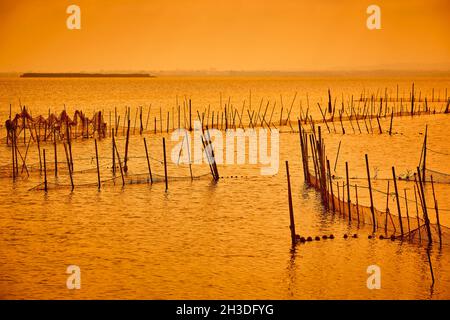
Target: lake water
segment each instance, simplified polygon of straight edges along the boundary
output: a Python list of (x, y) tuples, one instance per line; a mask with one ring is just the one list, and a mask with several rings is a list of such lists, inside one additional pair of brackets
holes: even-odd
[[(105, 299), (109, 298), (158, 299), (450, 299), (450, 247), (433, 245), (430, 255), (436, 281), (432, 287), (426, 247), (407, 242), (367, 239), (372, 227), (352, 223), (323, 209), (319, 192), (304, 185), (298, 133), (283, 125), (280, 136), (279, 171), (273, 176), (260, 175), (260, 165), (218, 165), (221, 180), (213, 182), (206, 164), (192, 166), (194, 180), (190, 179), (189, 167), (169, 162), (168, 175), (179, 179), (170, 179), (167, 193), (163, 183), (121, 185), (120, 181), (105, 183), (99, 191), (96, 184), (94, 140), (75, 140), (73, 144), (75, 190), (71, 192), (66, 168), (62, 163), (58, 178), (49, 173), (49, 191), (29, 190), (43, 182), (43, 175), (36, 170), (38, 159), (36, 144), (31, 144), (27, 160), (30, 167), (30, 178), (25, 173), (14, 182), (5, 172), (0, 180), (0, 299)], [(326, 107), (329, 87), (338, 105), (365, 94), (396, 97), (407, 100), (414, 81), (416, 95), (427, 96), (429, 105), (439, 111), (446, 106), (444, 102), (430, 102), (434, 90), (434, 99), (444, 100), (450, 78), (368, 78), (234, 77), (163, 77), (148, 79), (34, 79), (0, 78), (0, 117), (2, 125), (9, 116), (10, 103), (14, 114), (19, 111), (19, 99), (35, 116), (65, 109), (71, 114), (78, 108), (89, 114), (101, 110), (107, 122), (115, 107), (123, 120), (126, 105), (131, 109), (131, 122), (135, 121), (136, 108), (143, 106), (144, 121), (150, 118), (146, 137), (154, 173), (163, 176), (162, 136), (166, 138), (169, 153), (175, 144), (170, 133), (160, 132), (166, 125), (168, 111), (170, 129), (176, 124), (177, 101), (181, 108), (191, 98), (193, 114), (221, 110), (220, 103), (240, 109), (244, 102), (254, 110), (276, 102), (273, 122), (286, 115), (296, 94), (290, 117), (294, 121), (308, 106), (313, 119), (321, 119), (318, 103)], [(345, 160), (349, 163), (351, 178), (362, 186), (366, 183), (364, 153), (369, 155), (374, 189), (385, 190), (393, 165), (399, 175), (414, 171), (419, 163), (425, 126), (429, 126), (427, 164), (430, 169), (450, 174), (450, 141), (448, 137), (449, 115), (438, 114), (416, 117), (398, 117), (393, 120), (393, 135), (353, 131), (349, 123), (345, 123), (347, 134), (329, 133), (322, 128), (328, 155), (333, 166), (341, 142), (335, 176), (345, 177)], [(289, 160), (297, 234), (304, 236), (336, 235), (334, 240), (314, 241), (291, 248), (285, 160)], [(143, 137), (136, 133), (130, 138), (129, 175), (147, 173)], [(450, 227), (450, 185), (435, 184), (441, 223)], [(98, 141), (102, 180), (111, 178), (111, 138)], [(368, 265), (378, 265), (381, 269), (381, 290), (369, 290), (366, 285)], [(68, 265), (78, 265), (81, 270), (81, 290), (69, 290), (66, 286)], [(11, 162), (11, 151), (3, 138), (0, 148), (0, 165), (6, 168)], [(374, 205), (382, 211), (386, 207), (385, 194), (374, 192)], [(412, 182), (399, 182), (399, 190), (407, 189), (408, 197), (413, 198)], [(53, 144), (43, 143), (49, 162), (53, 161)], [(361, 203), (368, 205), (368, 192), (361, 189), (359, 197)], [(431, 188), (428, 183), (426, 195), (429, 208), (433, 206)], [(58, 145), (58, 160), (66, 159), (62, 145)], [(153, 120), (164, 116), (155, 135)], [(125, 141), (122, 136), (118, 138), (118, 150), (124, 150)], [(387, 131), (390, 119), (383, 118), (380, 125)], [(358, 234), (358, 238), (343, 239), (343, 234)], [(396, 202), (391, 198), (390, 207), (395, 208)], [(7, 135), (2, 126), (1, 138)], [(22, 144), (20, 150), (23, 155), (26, 147)]]

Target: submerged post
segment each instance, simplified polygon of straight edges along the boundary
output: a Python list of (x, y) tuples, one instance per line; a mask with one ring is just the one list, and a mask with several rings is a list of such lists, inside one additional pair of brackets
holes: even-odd
[(285, 162), (286, 166), (286, 170), (288, 186), (288, 201), (289, 207), (290, 221), (290, 225), (291, 237), (292, 245), (295, 245), (296, 241), (295, 236), (296, 238), (295, 225), (293, 209), (292, 198), (290, 180), (289, 168), (288, 161)]

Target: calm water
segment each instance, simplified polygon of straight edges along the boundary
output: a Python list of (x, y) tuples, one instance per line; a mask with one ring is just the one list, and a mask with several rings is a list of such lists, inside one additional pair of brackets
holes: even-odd
[[(28, 190), (44, 180), (36, 171), (12, 183), (10, 178), (0, 176), (0, 298), (74, 298), (215, 299), (220, 298), (267, 299), (450, 299), (450, 247), (445, 244), (441, 250), (436, 246), (430, 250), (436, 281), (432, 287), (426, 248), (415, 244), (367, 239), (371, 226), (349, 225), (347, 221), (324, 210), (318, 192), (304, 186), (298, 136), (285, 127), (280, 140), (279, 173), (273, 176), (261, 176), (257, 164), (219, 166), (220, 175), (224, 177), (217, 183), (212, 182), (206, 165), (193, 166), (194, 175), (202, 177), (193, 181), (188, 178), (170, 182), (168, 192), (164, 192), (164, 183), (128, 185), (123, 188), (108, 182), (99, 192), (96, 186), (96, 172), (75, 173), (75, 189), (51, 188), (48, 193)], [(450, 84), (449, 78), (392, 79), (243, 78), (185, 78), (144, 79), (0, 79), (0, 119), (6, 120), (9, 115), (9, 103), (18, 112), (18, 101), (28, 106), (34, 115), (63, 110), (64, 104), (70, 113), (78, 107), (89, 113), (95, 110), (104, 110), (105, 118), (116, 106), (122, 116), (126, 106), (147, 108), (152, 104), (151, 119), (176, 107), (191, 97), (194, 110), (204, 111), (209, 104), (213, 111), (229, 101), (239, 109), (245, 99), (256, 110), (263, 98), (289, 109), (294, 93), (298, 93), (292, 112), (292, 120), (298, 116), (300, 108), (306, 109), (308, 99), (313, 117), (321, 117), (316, 103), (326, 104), (328, 87), (340, 102), (342, 93), (346, 102), (353, 95), (358, 98), (362, 91), (395, 95), (398, 83), (400, 97), (408, 97), (412, 79), (417, 93), (431, 97), (432, 89), (442, 98)], [(364, 154), (369, 154), (372, 173), (377, 175), (373, 188), (384, 190), (394, 164), (399, 175), (415, 170), (419, 161), (425, 125), (429, 125), (429, 149), (441, 152), (427, 154), (430, 169), (450, 173), (450, 143), (448, 137), (449, 115), (432, 115), (414, 118), (394, 118), (393, 135), (355, 134), (347, 123), (347, 135), (324, 133), (327, 153), (334, 164), (339, 142), (341, 146), (335, 175), (345, 176), (345, 161), (349, 162), (351, 177), (364, 186), (366, 176)], [(291, 250), (284, 160), (289, 160), (297, 233), (306, 236), (334, 234), (336, 239), (308, 243)], [(75, 171), (95, 167), (93, 140), (74, 142)], [(167, 137), (169, 151), (174, 144), (168, 134), (146, 134), (154, 172), (163, 174), (161, 136)], [(142, 136), (132, 136), (130, 147), (130, 175), (147, 171)], [(450, 185), (438, 184), (436, 188), (442, 224), (450, 226)], [(111, 140), (99, 141), (102, 179), (110, 178)], [(81, 267), (81, 290), (66, 289), (66, 267), (72, 263)], [(381, 266), (381, 290), (366, 289), (367, 267), (373, 264)], [(189, 167), (169, 164), (169, 176), (189, 177)], [(3, 141), (0, 147), (0, 166), (11, 163), (10, 150)], [(68, 185), (67, 174), (62, 166), (58, 179), (49, 174), (49, 184)], [(37, 164), (37, 147), (31, 145), (27, 162)], [(382, 210), (385, 206), (385, 195), (375, 192), (375, 204)], [(368, 204), (368, 194), (360, 190), (360, 202)], [(358, 239), (343, 239), (344, 233), (358, 233)], [(399, 189), (411, 191), (413, 184), (399, 183)], [(431, 190), (427, 190), (428, 206), (432, 206)], [(44, 146), (53, 159), (53, 145)], [(59, 145), (58, 158), (64, 160), (64, 152)], [(390, 120), (382, 119), (381, 125), (387, 129)], [(124, 150), (124, 140), (118, 139), (119, 149)], [(443, 104), (431, 104), (439, 111)], [(89, 182), (94, 186), (80, 186)], [(390, 207), (397, 204), (391, 199)]]

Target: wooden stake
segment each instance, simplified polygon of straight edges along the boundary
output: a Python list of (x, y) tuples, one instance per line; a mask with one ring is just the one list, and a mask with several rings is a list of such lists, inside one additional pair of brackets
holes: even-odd
[(365, 158), (367, 173), (368, 183), (370, 199), (370, 206), (372, 217), (373, 227), (373, 231), (375, 234), (376, 227), (376, 223), (374, 210), (373, 201), (372, 189), (371, 185), (370, 172), (368, 160), (368, 156), (369, 155), (365, 154)]
[(66, 157), (67, 164), (69, 172), (69, 175), (71, 184), (72, 192), (74, 189), (74, 184), (72, 174), (72, 169), (70, 164), (70, 160), (68, 152), (68, 148), (65, 142), (64, 143), (64, 149)]
[(165, 181), (165, 189), (167, 192), (168, 188), (168, 184), (167, 169), (166, 152), (166, 148), (165, 139), (163, 136), (163, 148), (164, 164)]
[(153, 182), (151, 167), (148, 153), (147, 143), (146, 142), (146, 138), (144, 138), (144, 143), (146, 156), (148, 168), (151, 185)]
[(95, 144), (96, 160), (97, 171), (98, 181), (98, 188), (100, 191), (101, 187), (101, 181), (100, 174), (99, 159), (98, 154), (97, 139), (94, 139)]
[(348, 212), (349, 216), (348, 218), (350, 222), (351, 220), (351, 207), (350, 192), (349, 175), (348, 162), (345, 162), (346, 170), (346, 178), (347, 190), (347, 194)]
[(57, 151), (57, 146), (56, 137), (56, 133), (57, 132), (53, 131), (54, 141), (54, 156), (55, 170), (54, 168), (55, 172), (55, 177), (57, 177), (58, 173), (58, 168)]
[[(112, 141), (111, 139), (112, 143), (112, 172), (115, 177), (116, 170), (115, 157), (114, 137), (114, 134), (112, 134)], [(111, 128), (112, 132), (114, 132), (114, 130), (115, 129)], [(116, 131), (117, 133), (117, 130)]]
[(14, 147), (15, 149), (14, 136), (12, 130), (10, 130), (11, 140), (11, 144), (12, 162), (12, 176), (14, 181), (16, 177), (16, 173), (15, 156), (15, 152)]
[(288, 186), (288, 202), (289, 206), (290, 222), (291, 239), (292, 245), (295, 245), (296, 241), (295, 223), (294, 218), (291, 189), (290, 180), (289, 168), (288, 161), (285, 162), (286, 166), (286, 170)]
[(130, 120), (128, 120), (128, 124), (126, 136), (125, 154), (124, 161), (124, 165), (123, 170), (126, 174), (128, 170), (127, 164), (128, 158), (129, 136), (130, 132)]
[(421, 175), (419, 167), (417, 167), (417, 174), (419, 179), (418, 184), (419, 182), (418, 188), (421, 201), (424, 218), (427, 231), (428, 238), (429, 240), (429, 244), (433, 243), (432, 242), (432, 237), (431, 233), (430, 224), (427, 211), (427, 206), (424, 191)]
[(341, 140), (339, 143), (337, 152), (334, 166), (334, 171), (336, 171), (336, 168), (339, 155), (341, 144)]
[(435, 194), (433, 177), (431, 175), (431, 180), (433, 196), (435, 208), (437, 225), (438, 229), (439, 238), (440, 246), (442, 245), (442, 239), (440, 222), (439, 218), (438, 205)]
[(46, 161), (46, 151), (47, 150), (43, 149), (43, 153), (44, 169), (44, 191), (46, 192), (48, 191), (47, 178)]
[(360, 223), (359, 208), (358, 192), (358, 188), (356, 184), (355, 185), (355, 190), (356, 204), (357, 214), (358, 224)]
[(335, 212), (335, 204), (333, 190), (333, 185), (332, 180), (330, 167), (330, 163), (328, 159), (327, 160), (327, 166), (328, 174), (330, 189), (331, 196), (332, 208), (334, 214)]
[(404, 234), (403, 227), (401, 211), (399, 196), (396, 180), (395, 169), (396, 168), (392, 167), (392, 171), (393, 177), (394, 186), (396, 197), (397, 206), (398, 212), (398, 216), (400, 228), (401, 237), (403, 238)]
[(421, 238), (420, 223), (419, 216), (418, 203), (417, 198), (416, 187), (414, 184), (414, 195), (416, 208), (416, 212), (417, 226), (419, 237), (419, 242), (421, 242)]
[(119, 164), (120, 174), (121, 172), (122, 185), (125, 186), (125, 181), (123, 172), (122, 163), (120, 159), (120, 155), (117, 147), (115, 141), (115, 139), (113, 139), (113, 142), (114, 148), (116, 152), (117, 158)]

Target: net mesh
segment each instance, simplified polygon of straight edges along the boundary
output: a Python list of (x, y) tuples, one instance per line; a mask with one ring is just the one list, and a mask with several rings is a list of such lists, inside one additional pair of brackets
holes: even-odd
[[(384, 211), (359, 204), (346, 201), (333, 193), (328, 192), (326, 195), (328, 197), (329, 209), (340, 214), (343, 218), (354, 222), (371, 225), (375, 225), (378, 231), (383, 231), (387, 235), (401, 236), (401, 230), (403, 227), (403, 237), (409, 239), (414, 242), (428, 242), (428, 234), (426, 224), (424, 219), (415, 213), (415, 217), (411, 216), (408, 217), (404, 216), (400, 219), (398, 215), (393, 214), (388, 211)], [(435, 224), (430, 222), (430, 230), (432, 242), (446, 244), (450, 243), (450, 228), (442, 225)], [(315, 177), (314, 173), (310, 173), (310, 185), (320, 191), (320, 181)]]

